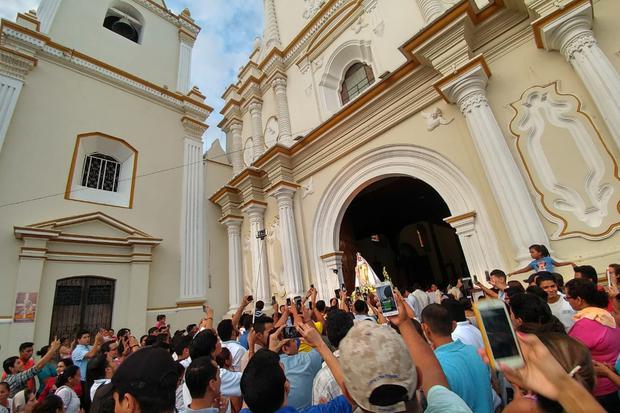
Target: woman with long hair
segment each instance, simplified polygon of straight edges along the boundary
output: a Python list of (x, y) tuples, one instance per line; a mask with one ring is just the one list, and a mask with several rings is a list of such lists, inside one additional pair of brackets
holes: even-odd
[(74, 365), (66, 368), (61, 375), (57, 377), (56, 384), (57, 389), (55, 394), (62, 399), (65, 412), (68, 413), (78, 413), (81, 411), (80, 406), (81, 405), (79, 397), (73, 389), (77, 381), (79, 383), (81, 379), (80, 371), (78, 367)]

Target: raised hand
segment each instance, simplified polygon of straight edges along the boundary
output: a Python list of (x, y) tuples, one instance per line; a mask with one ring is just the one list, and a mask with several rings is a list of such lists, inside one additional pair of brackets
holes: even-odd
[(393, 324), (397, 326), (409, 321), (406, 309), (405, 307), (406, 305), (402, 296), (398, 291), (394, 290), (393, 292), (395, 299), (398, 311), (397, 315), (387, 317), (389, 321)]
[(324, 343), (320, 335), (316, 329), (306, 324), (300, 323), (296, 323), (295, 327), (302, 336), (308, 345), (315, 348)]

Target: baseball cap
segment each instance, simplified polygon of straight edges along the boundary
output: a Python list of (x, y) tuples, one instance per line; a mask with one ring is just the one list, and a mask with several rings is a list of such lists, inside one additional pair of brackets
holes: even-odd
[(370, 321), (361, 321), (353, 327), (339, 345), (340, 354), (339, 359), (344, 374), (346, 387), (353, 400), (364, 410), (377, 413), (391, 413), (406, 411), (404, 402), (413, 399), (417, 385), (417, 371), (403, 340), (398, 333), (388, 326), (380, 325)]
[(152, 399), (161, 400), (162, 404), (166, 404), (171, 398), (173, 408), (175, 397), (175, 391), (178, 378), (178, 372), (176, 364), (169, 353), (162, 348), (156, 347), (145, 347), (128, 356), (117, 369), (111, 381), (117, 391), (121, 393), (128, 393), (137, 398), (144, 397)]

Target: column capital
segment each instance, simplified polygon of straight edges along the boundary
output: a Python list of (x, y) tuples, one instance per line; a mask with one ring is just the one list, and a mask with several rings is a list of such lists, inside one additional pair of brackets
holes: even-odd
[(237, 120), (235, 119), (230, 122), (228, 127), (232, 133), (241, 133), (243, 127), (243, 123), (241, 120)]
[(186, 30), (180, 27), (178, 31), (179, 35), (179, 41), (182, 43), (186, 44), (192, 48), (193, 48), (194, 44), (195, 44), (196, 38), (193, 34)]
[(197, 120), (187, 116), (182, 116), (181, 120), (185, 133), (187, 136), (196, 140), (202, 141), (202, 137), (208, 128), (208, 125)]
[(247, 105), (247, 107), (251, 115), (254, 116), (258, 114), (262, 111), (262, 102), (257, 100), (254, 100)]
[(221, 224), (226, 225), (229, 230), (232, 228), (240, 228), (242, 224), (244, 219), (243, 216), (232, 215), (230, 214), (221, 218), (219, 221)]
[(272, 78), (271, 85), (275, 92), (282, 90), (286, 90), (287, 83), (287, 79), (286, 76), (279, 74), (281, 75), (276, 75), (273, 79)]
[(486, 96), (486, 87), (491, 73), (482, 55), (480, 55), (459, 68), (453, 73), (445, 76), (435, 83), (434, 86), (447, 102), (458, 104), (463, 114), (465, 115), (470, 112), (472, 108), (488, 104)]
[(593, 19), (593, 8), (590, 0), (573, 0), (564, 6), (532, 22), (532, 26), (537, 47), (550, 51), (553, 50), (558, 50), (569, 60), (576, 50), (580, 50), (585, 46), (592, 44), (595, 40), (591, 31)]
[(284, 198), (288, 198), (292, 199), (297, 190), (301, 186), (292, 182), (282, 181), (272, 186), (267, 192), (269, 196), (273, 197), (277, 199)]
[(5, 75), (23, 82), (26, 76), (37, 64), (37, 59), (27, 54), (17, 51), (5, 46), (0, 46), (0, 75)]
[(267, 203), (262, 201), (254, 200), (250, 200), (242, 206), (241, 210), (249, 216), (251, 220), (255, 219), (258, 217), (262, 218), (267, 207)]

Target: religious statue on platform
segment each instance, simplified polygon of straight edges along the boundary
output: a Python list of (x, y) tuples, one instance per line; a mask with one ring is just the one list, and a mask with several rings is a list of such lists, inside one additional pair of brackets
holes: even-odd
[(367, 262), (361, 255), (358, 251), (356, 254), (356, 258), (355, 275), (356, 275), (355, 286), (366, 292), (374, 292), (375, 286), (381, 282), (370, 265)]

